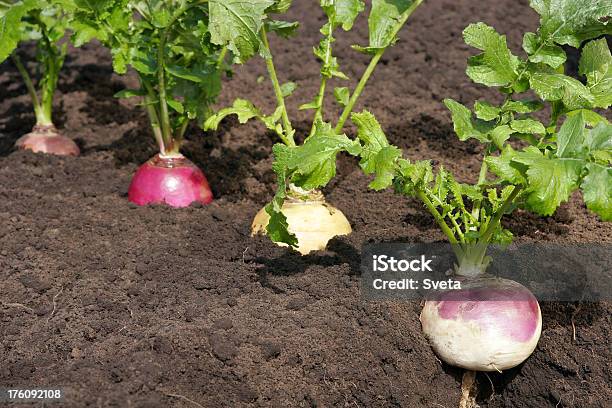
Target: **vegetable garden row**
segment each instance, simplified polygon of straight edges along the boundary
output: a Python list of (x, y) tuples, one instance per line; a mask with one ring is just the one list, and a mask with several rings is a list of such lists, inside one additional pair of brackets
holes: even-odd
[[(234, 116), (243, 125), (252, 120), (261, 122), (278, 139), (273, 152), (277, 191), (271, 201), (254, 216), (251, 234), (265, 234), (273, 241), (305, 255), (325, 249), (332, 238), (351, 234), (351, 220), (327, 201), (322, 191), (336, 179), (338, 157), (352, 157), (370, 181), (368, 188), (377, 191), (390, 189), (425, 208), (453, 248), (456, 258), (455, 275), (466, 280), (465, 290), (477, 298), (458, 301), (449, 293), (426, 302), (420, 318), (423, 330), (437, 356), (449, 364), (464, 369), (459, 407), (475, 407), (474, 371), (499, 372), (521, 365), (535, 350), (542, 330), (542, 315), (536, 299), (522, 284), (486, 275), (489, 245), (510, 245), (514, 236), (502, 219), (516, 211), (530, 212), (542, 217), (550, 216), (578, 190), (587, 208), (603, 222), (612, 220), (612, 127), (605, 112), (612, 103), (612, 56), (605, 36), (611, 34), (612, 4), (603, 0), (529, 1), (541, 21), (537, 31), (524, 33), (521, 56), (510, 51), (504, 35), (485, 23), (465, 21), (464, 42), (474, 50), (467, 63), (466, 75), (475, 83), (495, 90), (494, 101), (475, 100), (472, 109), (450, 98), (442, 101), (451, 114), (455, 135), (464, 143), (475, 141), (483, 147), (480, 168), (472, 183), (463, 182), (444, 166), (433, 164), (430, 156), (409, 160), (406, 152), (388, 141), (382, 124), (368, 110), (356, 111), (360, 97), (387, 51), (397, 43), (400, 31), (409, 30), (412, 13), (429, 5), (421, 0), (373, 0), (370, 5), (360, 0), (320, 0), (325, 19), (313, 51), (321, 69), (319, 91), (298, 108), (311, 114), (307, 132), (299, 135), (287, 109), (298, 84), (278, 80), (286, 76), (276, 62), (270, 36), (289, 43), (298, 35), (299, 23), (282, 20), (293, 2), (286, 0), (131, 1), (23, 0), (0, 3), (0, 62), (10, 57), (30, 95), (36, 120), (33, 130), (16, 141), (17, 148), (59, 155), (79, 156), (79, 147), (53, 125), (53, 100), (70, 41), (77, 49), (96, 39), (112, 53), (113, 69), (119, 75), (136, 72), (139, 87), (118, 92), (116, 98), (138, 98), (138, 105), (147, 115), (159, 152), (136, 171), (129, 186), (127, 200), (139, 206), (162, 204), (177, 208), (213, 202), (213, 194), (204, 173), (180, 152), (185, 134), (193, 125), (212, 132)], [(231, 106), (218, 108), (216, 102), (233, 70), (250, 59), (263, 59), (277, 106), (268, 112), (249, 101), (249, 94), (240, 95)], [(360, 14), (367, 17), (369, 38), (346, 52), (362, 53), (368, 61), (354, 87), (349, 86), (338, 55), (336, 36), (353, 29)], [(20, 54), (20, 42), (36, 41), (36, 64), (28, 64)], [(568, 53), (579, 53), (577, 73), (567, 67)], [(328, 111), (332, 94), (339, 112)]]

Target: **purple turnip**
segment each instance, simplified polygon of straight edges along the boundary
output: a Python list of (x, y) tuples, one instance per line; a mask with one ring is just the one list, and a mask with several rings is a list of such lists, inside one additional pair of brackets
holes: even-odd
[(185, 207), (194, 202), (209, 204), (213, 199), (213, 195), (206, 178), (201, 170), (194, 164), (183, 156), (179, 155), (167, 156), (156, 155), (140, 167), (134, 176), (129, 187), (128, 194), (129, 201), (138, 205), (161, 204), (166, 204), (173, 207)]

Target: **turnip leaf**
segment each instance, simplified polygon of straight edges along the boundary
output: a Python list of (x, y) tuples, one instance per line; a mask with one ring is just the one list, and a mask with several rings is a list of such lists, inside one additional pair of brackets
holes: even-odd
[(589, 89), (586, 86), (576, 79), (563, 74), (543, 72), (534, 72), (530, 78), (530, 87), (543, 99), (549, 101), (557, 101), (561, 100), (566, 107), (570, 110), (592, 107), (595, 100)]
[(451, 113), (455, 131), (460, 140), (464, 141), (470, 138), (476, 139), (482, 142), (486, 142), (488, 137), (479, 130), (478, 130), (472, 121), (472, 113), (467, 107), (451, 99), (445, 99), (444, 103)]
[(293, 36), (296, 32), (299, 27), (299, 22), (290, 22), (273, 20), (269, 20), (265, 22), (265, 28), (267, 32), (273, 32), (283, 38), (289, 38)]
[(585, 166), (588, 172), (581, 185), (584, 200), (588, 208), (599, 215), (605, 221), (612, 221), (612, 168), (593, 163), (589, 163)]
[(288, 161), (288, 167), (295, 170), (292, 177), (292, 181), (297, 185), (307, 190), (314, 189), (325, 185), (335, 176), (336, 170), (336, 155), (341, 151), (347, 151), (353, 154), (357, 154), (361, 148), (359, 143), (350, 139), (344, 135), (339, 135), (335, 133), (330, 124), (318, 120), (316, 126), (316, 130), (314, 134), (305, 141), (303, 145), (299, 146), (294, 149), (294, 153)]
[(518, 76), (519, 59), (512, 54), (508, 48), (506, 42), (506, 37), (497, 33), (493, 28), (483, 23), (476, 23), (469, 26), (464, 30), (463, 34), (465, 42), (469, 45), (485, 52), (470, 58), (468, 62), (467, 74), (474, 82), (483, 84), (489, 86), (505, 86), (511, 84)]
[(527, 190), (527, 205), (529, 209), (541, 215), (552, 215), (561, 203), (567, 201), (572, 192), (578, 188), (579, 179), (581, 171), (584, 165), (584, 161), (577, 159), (551, 158), (544, 156), (536, 147), (530, 147), (523, 151), (517, 153), (513, 161), (527, 166), (526, 174), (529, 182)]
[(1, 62), (8, 58), (21, 40), (21, 32), (18, 27), (20, 26), (22, 18), (31, 10), (37, 8), (39, 2), (34, 0), (23, 0), (15, 3), (4, 9), (0, 9), (0, 62)]
[(579, 114), (574, 115), (567, 118), (557, 134), (557, 142), (558, 146), (556, 154), (557, 156), (562, 158), (579, 156), (585, 141), (585, 124), (583, 114), (579, 112)]
[(520, 133), (543, 134), (546, 132), (544, 125), (535, 119), (531, 119), (527, 118), (529, 119), (525, 119), (513, 120), (511, 121), (510, 126), (513, 130)]
[(210, 22), (210, 27), (211, 41), (215, 44), (223, 46), (227, 45), (230, 50), (234, 53), (242, 63), (259, 52), (262, 47), (261, 39), (259, 34), (263, 24), (266, 9), (275, 3), (271, 0), (209, 0)]
[(579, 73), (587, 77), (587, 84), (594, 98), (593, 107), (608, 108), (612, 103), (612, 56), (608, 47), (606, 39), (602, 39), (591, 41), (584, 46), (581, 57), (579, 67)]
[(397, 39), (395, 30), (394, 29), (401, 18), (402, 14), (406, 12), (413, 4), (415, 0), (372, 0), (372, 8), (370, 13), (368, 22), (369, 26), (369, 45), (366, 50), (375, 51), (379, 49), (384, 49), (395, 43)]
[(474, 105), (474, 112), (478, 118), (487, 121), (497, 119), (501, 112), (501, 109), (485, 101), (477, 101)]
[(583, 41), (603, 35), (612, 33), (612, 27), (609, 23), (609, 19), (612, 15), (612, 3), (608, 0), (531, 0), (530, 5), (540, 16), (540, 26), (538, 33), (542, 44), (549, 44), (554, 43), (568, 45), (578, 48)]
[(535, 33), (527, 32), (523, 38), (523, 48), (529, 55), (529, 61), (536, 63), (543, 63), (555, 68), (557, 68), (566, 62), (567, 56), (564, 50), (560, 47), (554, 44), (550, 45), (546, 44), (540, 44), (539, 39)]

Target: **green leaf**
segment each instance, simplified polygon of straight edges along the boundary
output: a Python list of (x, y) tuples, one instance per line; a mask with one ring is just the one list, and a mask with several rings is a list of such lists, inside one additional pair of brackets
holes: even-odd
[(288, 167), (295, 170), (292, 180), (295, 184), (307, 190), (311, 190), (320, 187), (324, 186), (335, 176), (336, 170), (336, 155), (341, 151), (345, 150), (352, 154), (358, 153), (361, 148), (358, 141), (353, 141), (344, 135), (340, 135), (336, 134), (330, 124), (318, 120), (316, 124), (315, 134), (307, 138), (303, 145), (294, 148), (294, 152), (288, 162)]
[(179, 101), (176, 100), (172, 98), (167, 98), (167, 104), (175, 111), (180, 114), (183, 114), (185, 111), (184, 105)]
[(560, 158), (549, 158), (541, 154), (537, 148), (533, 147), (529, 147), (524, 151), (517, 153), (513, 160), (527, 166), (526, 174), (528, 179), (528, 185), (526, 191), (528, 193), (526, 205), (529, 209), (541, 215), (552, 215), (561, 203), (567, 201), (572, 192), (578, 188), (578, 183), (580, 175), (584, 162), (580, 160)]
[(507, 125), (503, 125), (495, 128), (490, 132), (491, 139), (496, 146), (502, 151), (504, 144), (510, 137), (516, 131)]
[(506, 145), (499, 156), (487, 156), (485, 160), (491, 172), (498, 176), (502, 181), (506, 181), (515, 185), (525, 184), (526, 180), (523, 175), (512, 163), (516, 153), (512, 147), (508, 145)]
[(198, 67), (187, 68), (183, 66), (171, 64), (167, 64), (165, 67), (166, 71), (172, 75), (179, 78), (185, 79), (192, 82), (204, 82), (210, 79), (209, 72)]
[(157, 69), (156, 50), (152, 49), (144, 49), (135, 47), (130, 50), (131, 65), (140, 73), (150, 75), (154, 75), (157, 73)]
[(279, 21), (273, 20), (271, 21), (265, 21), (265, 27), (267, 32), (274, 32), (279, 36), (283, 38), (289, 38), (295, 35), (299, 26), (299, 22), (293, 22)]
[(523, 119), (519, 120), (515, 120), (511, 121), (510, 126), (513, 130), (520, 133), (535, 134), (544, 134), (546, 131), (544, 125), (538, 121), (533, 119)]
[(369, 46), (365, 48), (355, 47), (361, 51), (372, 53), (380, 49), (385, 49), (395, 43), (397, 39), (395, 33), (398, 22), (402, 19), (404, 13), (408, 12), (414, 2), (413, 0), (372, 0), (372, 6), (368, 21), (369, 31)]
[(142, 89), (125, 89), (121, 91), (120, 91), (115, 94), (114, 95), (115, 98), (128, 98), (136, 96), (143, 96), (148, 95), (146, 91)]
[(540, 16), (540, 26), (538, 33), (542, 43), (547, 44), (553, 43), (570, 45), (577, 49), (583, 41), (611, 33), (611, 27), (608, 23), (612, 13), (612, 3), (608, 0), (531, 0), (530, 5)]
[(485, 52), (473, 57), (468, 60), (468, 67), (466, 71), (467, 75), (475, 82), (490, 86), (506, 86), (513, 82), (518, 76), (518, 71), (519, 62), (518, 58), (511, 53), (507, 46), (506, 37), (497, 33), (493, 28), (483, 23), (470, 24), (464, 31), (463, 36), (466, 44)]
[(523, 48), (529, 55), (529, 61), (536, 63), (544, 63), (556, 69), (563, 64), (564, 64), (567, 58), (565, 51), (561, 47), (554, 45), (540, 44), (538, 36), (534, 33), (528, 32), (523, 36)]
[(318, 109), (319, 106), (317, 101), (313, 101), (305, 104), (300, 105), (298, 108), (300, 110), (311, 110)]
[(281, 92), (284, 98), (291, 96), (293, 93), (297, 88), (297, 84), (293, 82), (286, 82), (288, 83), (284, 83), (281, 87)]
[(397, 177), (395, 181), (396, 187), (402, 193), (408, 195), (414, 195), (417, 189), (425, 190), (434, 178), (431, 162), (427, 161), (419, 161), (412, 163), (406, 160), (400, 159), (398, 162), (398, 169), (399, 177)]
[(268, 9), (266, 9), (266, 13), (275, 14), (282, 14), (288, 11), (288, 10), (292, 4), (292, 0), (276, 0), (272, 6), (268, 7)]
[(502, 112), (528, 113), (535, 112), (541, 110), (544, 106), (540, 101), (534, 100), (521, 100), (517, 101), (513, 100), (507, 100), (502, 106)]
[(265, 208), (270, 218), (267, 228), (268, 235), (272, 241), (285, 243), (293, 247), (297, 246), (298, 241), (295, 235), (289, 232), (287, 218), (282, 212), (282, 208), (286, 195), (287, 181), (289, 177), (288, 163), (293, 153), (292, 148), (280, 143), (273, 146), (273, 152), (274, 160), (272, 168), (277, 177), (278, 185), (276, 193), (273, 199)]
[[(335, 12), (335, 22), (342, 26), (343, 30), (347, 31), (351, 30), (355, 20), (360, 13), (365, 10), (365, 3), (361, 0), (334, 0)], [(324, 3), (330, 0), (323, 0), (323, 4)]]
[(573, 110), (583, 108), (590, 108), (593, 104), (594, 98), (589, 89), (579, 81), (571, 77), (561, 74), (556, 73), (536, 72), (530, 77), (530, 86), (543, 100), (552, 101), (562, 100), (564, 104), (569, 110)]
[(599, 124), (589, 131), (585, 140), (585, 146), (587, 146), (590, 151), (599, 150), (612, 150), (612, 125), (606, 122), (600, 122)]
[(476, 101), (474, 105), (474, 111), (477, 117), (482, 120), (489, 121), (497, 119), (500, 113), (501, 113), (501, 109), (485, 101)]
[(369, 111), (364, 111), (360, 113), (353, 113), (351, 117), (353, 122), (358, 127), (358, 137), (364, 144), (361, 153), (361, 158), (360, 165), (366, 174), (376, 174), (375, 178), (368, 186), (375, 190), (383, 190), (391, 185), (396, 174), (396, 161), (401, 157), (402, 153), (400, 149), (394, 146), (389, 145), (388, 141), (380, 125), (373, 115)]
[(603, 164), (612, 164), (612, 125), (606, 122), (601, 122), (594, 127), (594, 128), (587, 132), (584, 145), (586, 150), (590, 153), (594, 160)]
[(474, 138), (482, 142), (486, 142), (487, 140), (486, 135), (476, 129), (472, 121), (472, 115), (470, 110), (463, 105), (451, 99), (445, 99), (444, 102), (445, 106), (451, 111), (452, 118), (454, 126), (454, 130), (460, 140), (464, 141), (470, 138)]
[(211, 36), (211, 41), (215, 44), (228, 47), (238, 58), (242, 63), (253, 56), (260, 50), (261, 44), (259, 33), (262, 27), (266, 9), (275, 3), (271, 0), (209, 0), (209, 5), (210, 21), (209, 28)]
[[(358, 138), (364, 143), (364, 147), (367, 151), (376, 152), (385, 147), (390, 145), (380, 125), (374, 116), (374, 115), (365, 110), (360, 113), (352, 113), (351, 118), (352, 122), (358, 127)], [(368, 167), (368, 171), (371, 171), (372, 167)]]
[(600, 123), (608, 123), (607, 119), (601, 115), (591, 110), (585, 109), (579, 109), (567, 113), (568, 117), (579, 114), (582, 114), (585, 122), (588, 126), (594, 127)]
[(0, 62), (2, 62), (9, 57), (18, 44), (21, 39), (21, 33), (19, 29), (22, 19), (29, 11), (38, 7), (38, 1), (34, 0), (24, 0), (11, 4), (8, 8), (0, 17)]
[(602, 39), (591, 41), (584, 46), (581, 57), (579, 67), (579, 73), (587, 77), (587, 84), (594, 97), (594, 107), (607, 108), (612, 104), (612, 56), (608, 47), (606, 39)]
[(576, 157), (580, 152), (585, 140), (585, 124), (583, 115), (581, 113), (574, 115), (567, 118), (560, 129), (557, 135), (557, 142), (558, 146), (556, 154), (557, 156), (562, 158), (567, 157)]
[(206, 130), (216, 130), (223, 119), (228, 116), (237, 114), (239, 122), (243, 124), (253, 118), (258, 118), (262, 116), (261, 112), (249, 101), (242, 99), (236, 99), (234, 102), (232, 107), (225, 108), (208, 118), (205, 122), (203, 128)]
[(334, 90), (334, 96), (336, 100), (340, 105), (344, 107), (348, 105), (350, 98), (350, 91), (348, 87), (336, 87)]
[(584, 200), (588, 208), (599, 215), (603, 221), (612, 221), (612, 168), (592, 163), (588, 163), (586, 167), (588, 174), (583, 180), (581, 187)]
[(370, 162), (374, 164), (374, 169), (375, 179), (369, 184), (369, 188), (379, 191), (387, 188), (391, 185), (396, 174), (396, 160), (400, 158), (402, 154), (401, 150), (393, 145), (381, 148), (374, 157), (370, 159)]

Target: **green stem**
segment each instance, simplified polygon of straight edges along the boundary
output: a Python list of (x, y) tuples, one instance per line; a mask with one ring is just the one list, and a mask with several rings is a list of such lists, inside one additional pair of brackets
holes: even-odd
[[(367, 68), (350, 98), (349, 102), (343, 111), (335, 129), (335, 133), (341, 133), (357, 101), (364, 89), (370, 77), (374, 71), (378, 63), (386, 50), (386, 48), (380, 48), (374, 55)], [(411, 15), (424, 0), (415, 0), (407, 10), (402, 15), (390, 34), (392, 38), (395, 38), (408, 19)]]
[(23, 79), (25, 85), (31, 98), (36, 117), (36, 125), (52, 125), (51, 119), (50, 117), (46, 117), (42, 108), (40, 102), (36, 89), (29, 74), (27, 70), (23, 64), (19, 56), (15, 52), (11, 56), (14, 63)]
[(154, 108), (155, 98), (150, 95), (146, 95), (144, 99), (145, 106), (149, 117), (152, 130), (160, 151), (162, 155), (166, 155), (165, 145), (157, 113)]
[(178, 152), (179, 146), (174, 146), (167, 102), (167, 96), (165, 84), (165, 60), (164, 56), (166, 39), (166, 32), (163, 32), (160, 37), (160, 41), (158, 49), (158, 70), (157, 74), (159, 98), (159, 117), (161, 128), (163, 141), (164, 141), (166, 150), (173, 153)]
[(424, 190), (417, 190), (417, 195), (425, 205), (436, 221), (442, 230), (449, 240), (451, 244), (457, 244), (459, 243), (450, 227), (446, 223), (443, 216), (438, 212), (436, 208), (431, 201)]
[[(316, 103), (317, 107), (315, 113), (309, 137), (315, 133), (316, 129), (316, 124), (318, 120), (322, 120), (323, 117), (322, 112), (324, 101), (326, 85), (330, 77), (322, 73), (322, 77), (319, 91), (317, 96)], [(330, 65), (332, 54), (332, 49), (331, 45), (333, 40), (333, 27), (330, 21), (327, 37), (327, 47), (324, 61), (323, 62), (323, 67), (327, 67)]]
[(478, 243), (483, 243), (486, 245), (488, 245), (495, 231), (498, 227), (503, 216), (507, 211), (517, 197), (521, 190), (521, 186), (515, 186), (512, 192), (506, 199), (502, 205), (497, 211), (489, 223), (485, 231), (481, 236)]
[(159, 147), (160, 152), (164, 155), (166, 154), (164, 141), (160, 124), (159, 115), (155, 108), (157, 96), (153, 87), (142, 77), (140, 78), (141, 88), (145, 90), (148, 94), (144, 96), (144, 102), (145, 108), (149, 117), (150, 122), (155, 139)]
[(274, 91), (277, 101), (278, 106), (280, 106), (282, 110), (282, 122), (284, 135), (279, 135), (285, 144), (289, 146), (295, 146), (294, 136), (293, 138), (294, 131), (290, 122), (281, 88), (278, 79), (272, 57), (270, 51), (270, 47), (265, 28), (262, 28), (261, 32), (261, 36), (264, 46), (268, 52), (268, 56), (264, 58), (266, 62), (268, 72), (273, 85)]
[(45, 23), (40, 17), (40, 12), (34, 14), (33, 18), (41, 31), (41, 39), (38, 44), (42, 58), (44, 69), (40, 83), (41, 91), (41, 107), (45, 116), (51, 120), (52, 114), (53, 99), (59, 78), (59, 73), (63, 65), (66, 53), (66, 45), (58, 52), (57, 47), (50, 41), (50, 34)]
[(222, 67), (224, 62), (227, 55), (228, 49), (225, 45), (221, 50), (217, 62), (217, 67), (220, 68)]
[[(487, 149), (482, 162), (478, 180), (477, 186), (481, 186), (486, 183), (486, 179), (488, 170), (488, 166), (485, 160), (489, 153), (488, 147)], [(480, 216), (480, 212), (482, 203), (482, 200), (476, 200), (473, 207), (472, 211), (472, 215), (474, 219), (478, 220)]]
[(450, 216), (449, 218), (459, 237), (459, 241), (462, 243), (466, 242), (465, 241), (464, 233), (459, 225), (456, 221), (454, 217)]
[(189, 118), (185, 118), (185, 120), (181, 125), (179, 129), (175, 133), (175, 141), (176, 139), (178, 145), (180, 146), (182, 142), (185, 133), (187, 129), (190, 122)]
[(364, 89), (370, 77), (374, 71), (380, 59), (384, 53), (385, 49), (379, 49), (373, 57), (360, 80), (357, 86), (351, 96), (347, 105), (343, 111), (335, 129), (336, 133), (341, 133), (344, 127), (344, 125), (348, 119), (357, 101)]

